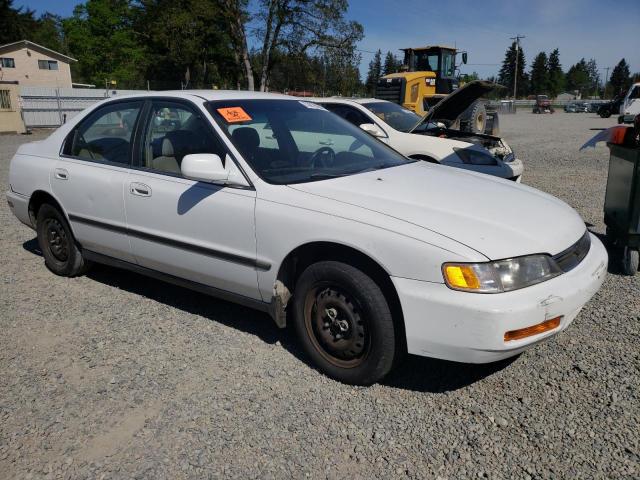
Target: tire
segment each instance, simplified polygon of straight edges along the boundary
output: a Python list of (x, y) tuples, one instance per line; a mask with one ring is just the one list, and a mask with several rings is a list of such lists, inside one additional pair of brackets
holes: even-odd
[(295, 287), (293, 301), (295, 330), (305, 352), (321, 372), (334, 379), (351, 385), (370, 385), (379, 381), (387, 375), (393, 367), (398, 348), (395, 338), (396, 331), (389, 306), (381, 289), (370, 277), (355, 267), (337, 261), (323, 261), (311, 265), (300, 276)]
[(486, 118), (487, 116), (484, 104), (480, 101), (476, 101), (464, 111), (461, 116), (461, 130), (466, 132), (475, 133), (484, 133), (486, 125)]
[(500, 137), (500, 124), (499, 115), (496, 111), (495, 113), (487, 113), (487, 117), (485, 129), (484, 133), (490, 135)]
[(621, 250), (621, 270), (624, 275), (630, 276), (634, 276), (638, 271), (640, 264), (640, 254), (638, 250), (634, 250), (628, 247), (623, 247)]
[(58, 276), (72, 277), (84, 274), (90, 266), (90, 262), (85, 259), (77, 244), (66, 219), (59, 209), (49, 204), (44, 203), (38, 211), (36, 224), (37, 238), (47, 268)]

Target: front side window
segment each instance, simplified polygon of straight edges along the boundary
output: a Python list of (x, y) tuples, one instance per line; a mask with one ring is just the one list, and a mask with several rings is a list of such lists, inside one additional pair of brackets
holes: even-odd
[(207, 124), (198, 112), (182, 104), (162, 101), (154, 101), (149, 119), (145, 131), (145, 136), (143, 160), (143, 167), (155, 171), (181, 175), (181, 162), (185, 155), (199, 153), (211, 153), (219, 155), (221, 159), (225, 160), (225, 151), (221, 143), (211, 132)]
[(413, 112), (399, 105), (389, 102), (372, 102), (370, 103), (364, 103), (363, 106), (372, 112), (389, 125), (396, 130), (403, 132), (409, 132), (421, 119), (421, 117)]
[(277, 184), (301, 183), (354, 174), (361, 172), (403, 165), (412, 162), (399, 154), (360, 129), (314, 103), (295, 100), (238, 100), (209, 102), (208, 107), (216, 121), (253, 170), (267, 182)]
[(38, 60), (38, 63), (39, 69), (48, 70), (58, 70), (58, 62), (53, 60)]
[(116, 163), (128, 165), (130, 161), (134, 127), (142, 106), (142, 102), (128, 102), (124, 103), (118, 102), (100, 108), (91, 114), (72, 131), (65, 142), (63, 154), (87, 160)]
[(438, 62), (438, 54), (428, 54), (425, 52), (420, 53), (416, 53), (414, 59), (414, 70), (419, 71), (429, 71), (438, 72), (439, 67)]
[(0, 58), (0, 66), (3, 68), (15, 68), (15, 62), (14, 58), (13, 58), (3, 57), (5, 58)]

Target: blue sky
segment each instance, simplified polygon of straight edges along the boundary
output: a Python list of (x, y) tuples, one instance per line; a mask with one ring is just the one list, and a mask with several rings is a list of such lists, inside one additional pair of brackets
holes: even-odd
[[(357, 46), (363, 51), (361, 69), (364, 77), (367, 66), (373, 55), (367, 52), (380, 49), (385, 53), (388, 49), (400, 55), (399, 48), (438, 43), (453, 44), (469, 52), (469, 65), (463, 66), (462, 73), (469, 73), (475, 70), (483, 77), (496, 74), (512, 37), (516, 34), (526, 35), (522, 42), (528, 66), (535, 54), (542, 50), (549, 52), (556, 47), (560, 49), (561, 61), (565, 70), (582, 57), (595, 58), (604, 75), (604, 67), (613, 67), (623, 56), (630, 64), (632, 72), (640, 72), (640, 0), (620, 0), (605, 2), (598, 0), (460, 0), (453, 2), (426, 0), (411, 1), (385, 0), (351, 0), (348, 17), (363, 24), (366, 38)], [(64, 16), (70, 15), (78, 0), (14, 0), (14, 6), (26, 6), (40, 13), (48, 10)]]

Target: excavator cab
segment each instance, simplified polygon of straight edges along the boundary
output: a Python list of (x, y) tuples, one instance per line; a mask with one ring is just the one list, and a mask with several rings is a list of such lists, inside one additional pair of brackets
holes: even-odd
[[(404, 64), (409, 72), (418, 72), (422, 71), (435, 73), (436, 85), (436, 94), (448, 94), (454, 91), (458, 86), (458, 81), (456, 75), (456, 57), (457, 51), (455, 48), (443, 46), (427, 46), (418, 48), (409, 48), (403, 49), (404, 55)], [(466, 52), (463, 52), (463, 63), (466, 63)]]

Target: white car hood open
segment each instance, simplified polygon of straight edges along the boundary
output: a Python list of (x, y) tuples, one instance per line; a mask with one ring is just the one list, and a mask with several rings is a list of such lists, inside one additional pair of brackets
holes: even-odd
[(493, 177), (421, 162), (328, 180), (291, 185), (296, 190), (350, 204), (396, 218), (443, 235), (474, 249), (492, 260), (537, 253), (557, 254), (579, 240), (586, 228), (577, 212), (560, 200), (537, 190)]

